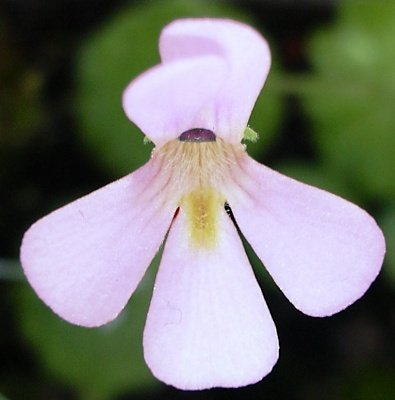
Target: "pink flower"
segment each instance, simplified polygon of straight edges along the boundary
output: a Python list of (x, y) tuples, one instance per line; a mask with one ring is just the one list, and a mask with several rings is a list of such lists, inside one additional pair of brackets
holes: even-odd
[(247, 25), (227, 20), (197, 19), (174, 21), (163, 30), (160, 40), (161, 63), (134, 80), (126, 89), (123, 100), (125, 112), (155, 144), (151, 159), (137, 171), (54, 212), (35, 223), (25, 235), (21, 250), (21, 259), (27, 278), (42, 300), (67, 321), (89, 327), (105, 324), (119, 314), (136, 288), (168, 232), (144, 332), (144, 351), (147, 364), (158, 379), (181, 389), (199, 389), (215, 387), (236, 387), (256, 382), (270, 372), (278, 357), (278, 340), (275, 327), (234, 225), (224, 209), (225, 201), (229, 204), (239, 227), (269, 271), (274, 280), (296, 308), (311, 316), (329, 316), (345, 308), (363, 295), (379, 272), (385, 252), (384, 238), (374, 220), (362, 209), (336, 196), (286, 177), (256, 162), (247, 155), (245, 146), (240, 143), (256, 98), (263, 85), (270, 66), (270, 52), (264, 39)]

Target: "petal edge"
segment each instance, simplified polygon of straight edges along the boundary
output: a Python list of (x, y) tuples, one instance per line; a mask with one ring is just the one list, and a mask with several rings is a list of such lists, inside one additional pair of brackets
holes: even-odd
[(385, 242), (382, 232), (372, 217), (359, 207), (339, 197), (317, 188), (302, 183), (278, 173), (258, 163), (247, 156), (241, 161), (242, 175), (237, 179), (242, 191), (230, 193), (229, 203), (241, 230), (256, 252), (282, 291), (299, 310), (311, 316), (328, 316), (340, 311), (353, 303), (365, 293), (379, 273), (385, 253)]
[(217, 249), (211, 251), (206, 249), (194, 250), (189, 247), (185, 216), (181, 209), (170, 230), (157, 277), (144, 333), (144, 353), (146, 361), (155, 376), (166, 383), (185, 390), (200, 390), (215, 387), (239, 387), (257, 382), (270, 372), (278, 357), (278, 341), (275, 327), (236, 230), (224, 210), (221, 209), (220, 224), (221, 239)]
[[(20, 256), (23, 268), (28, 280), (39, 296), (53, 311), (66, 320), (75, 324), (89, 327), (102, 325), (114, 319), (123, 308), (140, 281), (151, 260), (159, 248), (172, 218), (171, 208), (159, 201), (147, 208), (143, 199), (152, 197), (152, 190), (146, 185), (151, 183), (153, 188), (161, 185), (160, 178), (157, 174), (157, 167), (150, 162), (135, 172), (71, 203), (53, 212), (35, 223), (26, 233), (23, 239)], [(152, 225), (154, 215), (156, 219)]]

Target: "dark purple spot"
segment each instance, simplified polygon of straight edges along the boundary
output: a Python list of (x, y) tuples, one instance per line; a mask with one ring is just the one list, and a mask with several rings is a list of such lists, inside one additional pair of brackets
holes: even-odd
[(210, 130), (201, 128), (196, 128), (185, 131), (181, 134), (178, 139), (181, 141), (190, 142), (198, 142), (196, 143), (205, 142), (211, 142), (216, 141), (216, 137), (214, 133)]

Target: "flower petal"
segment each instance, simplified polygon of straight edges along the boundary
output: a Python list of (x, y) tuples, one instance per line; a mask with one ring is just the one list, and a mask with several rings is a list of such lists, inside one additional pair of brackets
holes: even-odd
[(215, 249), (195, 248), (190, 244), (186, 219), (183, 209), (181, 209), (170, 230), (156, 282), (144, 334), (144, 351), (146, 361), (155, 376), (166, 383), (181, 389), (195, 390), (216, 387), (237, 387), (257, 382), (264, 376), (270, 372), (278, 357), (278, 342), (276, 330), (235, 228), (223, 209), (220, 210), (219, 226), (220, 238)]
[(191, 60), (184, 60), (164, 65), (160, 65), (152, 68), (130, 83), (123, 94), (123, 106), (128, 118), (135, 122), (144, 133), (158, 146), (178, 137), (183, 132), (193, 128), (202, 128), (213, 130), (215, 117), (215, 101), (216, 95), (225, 76), (226, 70), (224, 63), (220, 58), (212, 56)]
[(160, 166), (151, 161), (137, 171), (57, 210), (35, 223), (25, 234), (21, 249), (21, 261), (27, 278), (41, 299), (63, 318), (75, 324), (86, 326), (99, 326), (115, 318), (125, 305), (141, 279), (145, 271), (158, 249), (170, 224), (174, 209), (157, 194), (165, 182), (163, 173), (157, 174)]
[(163, 29), (160, 39), (160, 50), (162, 62), (167, 63), (182, 59), (188, 59), (210, 55), (222, 57), (226, 60), (228, 68), (226, 77), (216, 99), (216, 118), (214, 125), (214, 132), (219, 136), (230, 142), (236, 143), (241, 140), (253, 107), (269, 71), (271, 60), (270, 50), (264, 38), (249, 26), (232, 20), (205, 18), (207, 19), (188, 19), (176, 20)]
[(298, 309), (311, 316), (328, 316), (345, 308), (363, 295), (379, 272), (385, 252), (385, 242), (381, 231), (375, 222), (364, 210), (345, 200), (327, 192), (296, 181), (257, 163), (247, 156), (240, 161), (243, 172), (236, 178), (242, 190), (228, 193), (228, 200), (240, 228), (283, 292)]

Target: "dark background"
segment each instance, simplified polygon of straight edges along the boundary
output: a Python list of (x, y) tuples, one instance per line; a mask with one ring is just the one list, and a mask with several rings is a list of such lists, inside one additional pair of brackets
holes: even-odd
[[(387, 53), (377, 68), (369, 70), (384, 81), (357, 98), (373, 101), (366, 106), (372, 113), (380, 111), (382, 119), (373, 119), (379, 127), (369, 123), (354, 146), (345, 147), (349, 153), (345, 164), (340, 165), (329, 144), (320, 139), (328, 130), (350, 132), (349, 112), (335, 114), (328, 123), (321, 114), (332, 116), (334, 106), (324, 103), (330, 96), (337, 105), (340, 98), (352, 103), (342, 91), (342, 78), (357, 85), (368, 80), (356, 66), (349, 75), (333, 67), (333, 76), (320, 67), (320, 53), (314, 50), (321, 31), (325, 31), (327, 43), (340, 37), (338, 49), (335, 45), (322, 52), (342, 64), (350, 65), (346, 55), (335, 52), (341, 48), (341, 29), (353, 31), (355, 6), (342, 5), (351, 1), (234, 1), (210, 2), (220, 10), (207, 10), (202, 2), (147, 1), (61, 0), (1, 0), (0, 5), (0, 367), (0, 394), (11, 400), (137, 399), (141, 398), (208, 399), (252, 397), (266, 399), (306, 399), (389, 400), (395, 398), (395, 334), (394, 258), (393, 254), (395, 202), (391, 180), (395, 174), (392, 166), (394, 123), (389, 111), (379, 105), (376, 96), (389, 105), (394, 97), (394, 76), (386, 73)], [(101, 55), (100, 38), (111, 35), (110, 23), (121, 15), (133, 15), (134, 6), (137, 14), (145, 7), (159, 10), (152, 13), (159, 16), (165, 8), (171, 17), (173, 6), (179, 15), (202, 15), (240, 13), (267, 36), (273, 51), (274, 66), (267, 90), (273, 109), (263, 126), (263, 144), (252, 149), (254, 156), (266, 164), (349, 198), (368, 210), (386, 229), (389, 254), (383, 272), (363, 298), (343, 312), (330, 318), (310, 318), (298, 312), (272, 284), (253, 254), (249, 252), (278, 330), (281, 347), (280, 359), (271, 374), (258, 384), (235, 390), (214, 390), (199, 392), (183, 392), (167, 387), (151, 378), (141, 358), (141, 344), (138, 339), (125, 339), (125, 343), (116, 336), (100, 337), (57, 320), (36, 298), (24, 280), (17, 260), (22, 234), (35, 220), (61, 205), (109, 182), (142, 164), (138, 158), (117, 163), (112, 154), (106, 154), (108, 143), (96, 144), (100, 128), (95, 127), (95, 113), (89, 108), (95, 101), (84, 83), (93, 78), (87, 54)], [(373, 14), (366, 9), (356, 30), (356, 44), (364, 32), (365, 17), (368, 35), (386, 35), (385, 31), (370, 27), (371, 20), (392, 12), (394, 7), (376, 1), (382, 9)], [(354, 172), (390, 153), (378, 185), (366, 175)], [(109, 139), (126, 147), (131, 154), (140, 152), (117, 133), (120, 122), (109, 113), (106, 118), (114, 129), (107, 129)], [(131, 46), (138, 46), (151, 26), (160, 29), (159, 18), (156, 26), (151, 18), (140, 17), (140, 37), (130, 37)], [(131, 59), (130, 79), (152, 63), (147, 52), (147, 58)], [(112, 356), (129, 346), (139, 353), (138, 360), (126, 360)], [(97, 63), (97, 76), (117, 76), (120, 72), (105, 64)], [(141, 297), (141, 325), (136, 328), (138, 338), (141, 334), (144, 312), (149, 300), (149, 288)], [(376, 136), (377, 146), (357, 147), (370, 135)], [(310, 104), (321, 105), (320, 100), (329, 113), (319, 113)], [(97, 91), (101, 97), (107, 97), (98, 77)], [(114, 46), (128, 47), (128, 42), (117, 43), (114, 33)], [(355, 175), (343, 171), (346, 164)], [(195, 3), (193, 13), (188, 9), (190, 3)], [(136, 303), (132, 316), (140, 310)], [(108, 385), (98, 371), (108, 378)], [(149, 36), (149, 44), (156, 46)]]

